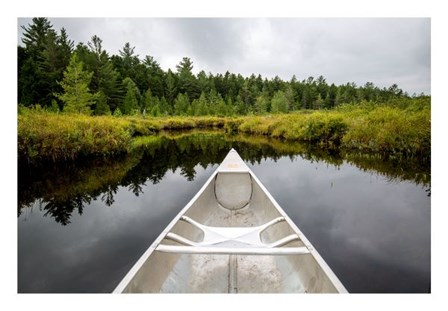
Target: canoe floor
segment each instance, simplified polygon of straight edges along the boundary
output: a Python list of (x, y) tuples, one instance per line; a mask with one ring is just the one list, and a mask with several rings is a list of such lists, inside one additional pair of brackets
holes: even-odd
[(303, 284), (292, 271), (293, 269), (284, 256), (260, 256), (238, 255), (203, 255), (195, 254), (193, 255), (183, 255), (179, 260), (161, 288), (161, 293), (257, 293), (283, 293), (287, 292), (300, 293), (306, 292)]

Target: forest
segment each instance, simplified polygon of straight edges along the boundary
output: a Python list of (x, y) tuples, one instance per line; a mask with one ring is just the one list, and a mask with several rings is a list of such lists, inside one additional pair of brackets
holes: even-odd
[[(359, 87), (354, 82), (341, 85), (329, 84), (323, 76), (306, 78), (300, 81), (294, 76), (287, 82), (277, 76), (270, 79), (255, 74), (245, 77), (237, 73), (207, 73), (202, 70), (197, 74), (193, 74), (193, 62), (188, 56), (180, 60), (174, 73), (171, 69), (163, 70), (152, 55), (141, 57), (134, 52), (135, 48), (129, 42), (125, 43), (118, 55), (112, 55), (103, 49), (101, 38), (95, 35), (86, 43), (80, 43), (75, 46), (64, 28), (56, 32), (48, 18), (33, 18), (33, 23), (23, 27), (23, 46), (18, 45), (18, 104), (27, 107), (41, 107), (49, 111), (73, 112), (94, 115), (148, 115), (159, 116), (176, 115), (203, 116), (207, 115), (222, 116), (281, 113), (305, 109), (332, 109), (342, 104), (369, 101), (384, 103), (397, 98), (410, 98), (409, 94), (402, 91), (395, 83), (387, 88), (379, 88), (370, 81)], [(413, 94), (413, 97), (425, 96)]]

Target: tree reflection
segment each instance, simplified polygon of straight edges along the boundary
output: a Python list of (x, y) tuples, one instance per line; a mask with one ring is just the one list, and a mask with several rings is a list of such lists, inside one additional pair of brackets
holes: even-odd
[(40, 206), (46, 211), (44, 215), (53, 217), (57, 222), (65, 226), (70, 223), (70, 219), (74, 211), (77, 210), (78, 214), (82, 216), (84, 204), (89, 204), (91, 201), (90, 197), (86, 196), (87, 197), (77, 197), (73, 198), (63, 201), (53, 201), (46, 202), (45, 206)]
[(336, 150), (326, 150), (294, 142), (286, 142), (261, 136), (235, 135), (227, 135), (221, 132), (193, 132), (166, 133), (150, 139), (131, 154), (112, 160), (101, 159), (80, 161), (61, 165), (43, 165), (39, 167), (32, 167), (19, 162), (18, 205), (18, 215), (20, 216), (23, 208), (31, 207), (39, 201), (41, 210), (46, 210), (45, 215), (52, 217), (60, 224), (67, 226), (73, 213), (82, 214), (83, 208), (93, 200), (99, 199), (107, 206), (111, 206), (115, 203), (114, 196), (121, 187), (126, 187), (137, 196), (144, 193), (144, 187), (148, 181), (155, 184), (161, 181), (168, 171), (179, 171), (189, 182), (195, 179), (197, 165), (205, 169), (208, 165), (220, 164), (230, 149), (234, 147), (245, 161), (255, 164), (267, 159), (277, 160), (285, 156), (293, 160), (299, 156), (312, 162), (323, 162), (336, 166), (342, 165), (345, 161), (355, 165), (362, 170), (368, 170), (385, 176), (390, 179), (409, 180), (427, 187), (430, 195), (430, 165), (415, 159), (384, 158), (377, 154), (371, 155), (343, 152)]
[(104, 202), (107, 206), (111, 206), (115, 201), (113, 195), (117, 193), (118, 188), (116, 187), (109, 187), (109, 189), (105, 191), (101, 197), (101, 201)]

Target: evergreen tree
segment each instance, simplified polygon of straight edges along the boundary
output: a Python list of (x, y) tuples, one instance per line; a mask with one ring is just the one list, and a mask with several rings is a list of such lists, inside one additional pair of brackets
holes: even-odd
[(215, 114), (218, 116), (226, 116), (227, 114), (227, 109), (225, 101), (224, 101), (220, 95), (219, 96), (216, 103), (216, 110)]
[(150, 88), (148, 88), (142, 96), (141, 99), (141, 103), (140, 105), (143, 112), (146, 111), (150, 111), (152, 107), (152, 93)]
[[(316, 81), (316, 90), (317, 94), (315, 98), (316, 98), (317, 101), (318, 94), (321, 97), (319, 98), (324, 99), (327, 93), (329, 88), (325, 78), (323, 76), (319, 76)], [(321, 107), (322, 109), (322, 104)]]
[(101, 91), (99, 91), (96, 99), (96, 103), (94, 111), (95, 116), (96, 115), (111, 115), (111, 111), (109, 106), (108, 106), (106, 100), (107, 102), (106, 95)]
[(113, 115), (115, 117), (121, 117), (123, 115), (119, 107), (117, 107), (114, 112)]
[(337, 106), (343, 103), (342, 100), (341, 90), (340, 87), (337, 91), (335, 98), (335, 106)]
[(176, 98), (177, 94), (176, 81), (174, 75), (170, 69), (169, 69), (166, 76), (165, 82), (166, 86), (166, 90), (165, 94), (168, 102), (173, 108), (174, 106), (174, 99)]
[(190, 107), (190, 114), (195, 116), (199, 116), (200, 115), (199, 112), (199, 99), (194, 99), (191, 104)]
[(206, 93), (210, 92), (210, 79), (206, 74), (203, 70), (199, 72), (197, 76), (197, 84), (200, 91)]
[[(19, 48), (20, 55), (18, 73), (18, 99), (21, 104), (28, 106), (39, 104), (45, 106), (50, 106), (53, 98), (53, 92), (57, 90), (58, 86), (55, 79), (62, 79), (62, 72), (64, 69), (57, 66), (53, 63), (57, 58), (57, 36), (51, 24), (47, 18), (32, 18), (33, 24), (26, 26), (21, 26), (24, 31), (22, 41), (26, 47), (22, 50)], [(55, 69), (60, 75), (54, 74)]]
[(237, 95), (237, 96), (234, 103), (235, 109), (235, 113), (239, 115), (244, 115), (248, 112), (247, 111), (246, 107), (244, 103), (239, 95)]
[(235, 112), (234, 106), (230, 94), (228, 94), (227, 98), (225, 102), (226, 102), (226, 115), (229, 116), (233, 116)]
[(116, 59), (116, 66), (115, 66), (120, 73), (122, 77), (129, 77), (134, 81), (136, 77), (136, 70), (137, 66), (140, 62), (140, 61), (134, 51), (136, 47), (131, 47), (130, 43), (128, 42), (124, 44), (123, 50), (119, 50), (120, 58)]
[(274, 95), (271, 101), (271, 112), (274, 113), (287, 113), (288, 111), (288, 100), (283, 91), (277, 91)]
[(106, 51), (103, 50), (102, 45), (102, 41), (98, 36), (94, 35), (88, 43), (87, 46), (78, 45), (77, 49), (78, 53), (81, 52), (80, 58), (85, 63), (88, 70), (93, 72), (92, 80), (90, 86), (91, 90), (95, 92), (99, 91), (103, 92), (106, 98), (106, 103), (109, 107), (110, 110), (114, 110), (123, 99), (123, 95), (124, 91), (122, 86), (119, 82), (119, 73), (114, 68), (109, 56)]
[(174, 111), (176, 115), (187, 115), (188, 110), (190, 105), (188, 95), (186, 94), (179, 93), (175, 100), (174, 105)]
[(27, 26), (29, 27), (21, 26), (24, 31), (22, 41), (25, 45), (26, 49), (28, 50), (30, 54), (38, 55), (44, 50), (46, 42), (46, 37), (48, 33), (53, 27), (50, 22), (47, 18), (33, 18), (32, 20), (33, 24)]
[(205, 115), (209, 114), (209, 109), (206, 96), (204, 92), (202, 92), (198, 100), (197, 111), (197, 115)]
[(335, 84), (331, 84), (329, 88), (328, 94), (326, 98), (326, 101), (325, 108), (330, 109), (334, 108), (336, 105), (336, 98), (338, 91), (337, 86), (336, 88)]
[(152, 116), (157, 117), (161, 115), (161, 111), (158, 97), (153, 97), (152, 100), (153, 102), (151, 106), (150, 112)]
[(292, 87), (291, 85), (288, 85), (285, 90), (284, 94), (287, 100), (288, 106), (287, 112), (288, 111), (297, 110), (298, 108), (295, 101), (293, 88)]
[(62, 86), (64, 93), (62, 94), (55, 94), (64, 104), (64, 112), (72, 112), (90, 114), (91, 110), (90, 106), (94, 103), (97, 95), (91, 94), (88, 86), (92, 77), (92, 73), (83, 70), (83, 63), (79, 61), (76, 53), (74, 53), (71, 58), (68, 67), (64, 73), (64, 77), (60, 84)]
[(180, 93), (184, 93), (188, 95), (192, 99), (198, 98), (199, 94), (198, 89), (198, 85), (195, 77), (192, 72), (193, 67), (193, 63), (190, 58), (184, 57), (180, 63), (176, 66), (178, 78), (178, 90)]
[(150, 85), (153, 95), (160, 98), (164, 96), (164, 73), (159, 64), (152, 56), (147, 55), (143, 61), (143, 65), (145, 66), (146, 70), (146, 80), (147, 84)]
[(307, 109), (312, 109), (312, 103), (313, 99), (312, 98), (312, 94), (309, 86), (305, 86), (303, 90), (302, 101), (302, 108)]
[(162, 97), (160, 100), (160, 109), (162, 114), (164, 115), (168, 115), (172, 114), (172, 110), (170, 105), (168, 103), (165, 97)]
[(62, 92), (61, 86), (56, 82), (62, 80), (64, 71), (69, 63), (73, 46), (73, 42), (68, 39), (64, 28), (62, 28), (60, 37), (53, 29), (49, 30), (46, 37), (44, 49), (41, 53), (42, 59), (41, 65), (42, 73), (42, 78), (41, 85), (44, 98), (41, 100), (44, 105), (48, 105), (55, 99), (53, 94)]
[(256, 96), (259, 95), (255, 93), (249, 82), (249, 80), (245, 80), (242, 89), (241, 88), (240, 91), (239, 95), (241, 99), (245, 105), (246, 109), (253, 107), (256, 100)]
[(322, 109), (324, 106), (324, 100), (321, 95), (320, 93), (319, 93), (317, 98), (314, 104), (314, 109)]
[(139, 104), (140, 95), (139, 91), (136, 85), (132, 79), (128, 77), (123, 80), (123, 85), (126, 92), (124, 99), (119, 106), (121, 112), (126, 115), (129, 115), (137, 113), (139, 111), (139, 107), (138, 102)]
[[(25, 49), (22, 49), (24, 52), (18, 55), (26, 55), (21, 60), (19, 57), (18, 80), (18, 100), (19, 104), (26, 106), (30, 106), (38, 103), (42, 100), (43, 96), (41, 94), (39, 86), (39, 82), (42, 76), (40, 69), (38, 69), (38, 65), (33, 57), (27, 57)], [(21, 50), (19, 46), (19, 53)]]
[(265, 114), (270, 106), (269, 101), (270, 101), (268, 95), (264, 93), (257, 97), (255, 105), (255, 113), (258, 114)]

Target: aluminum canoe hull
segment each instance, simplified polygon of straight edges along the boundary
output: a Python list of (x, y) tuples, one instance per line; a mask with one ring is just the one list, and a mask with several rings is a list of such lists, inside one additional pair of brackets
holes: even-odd
[[(346, 289), (314, 247), (288, 216), (258, 179), (242, 160), (236, 151), (232, 149), (224, 160), (199, 191), (169, 224), (135, 264), (115, 289), (113, 293), (347, 293)], [(255, 233), (251, 231), (258, 228), (262, 228)]]

